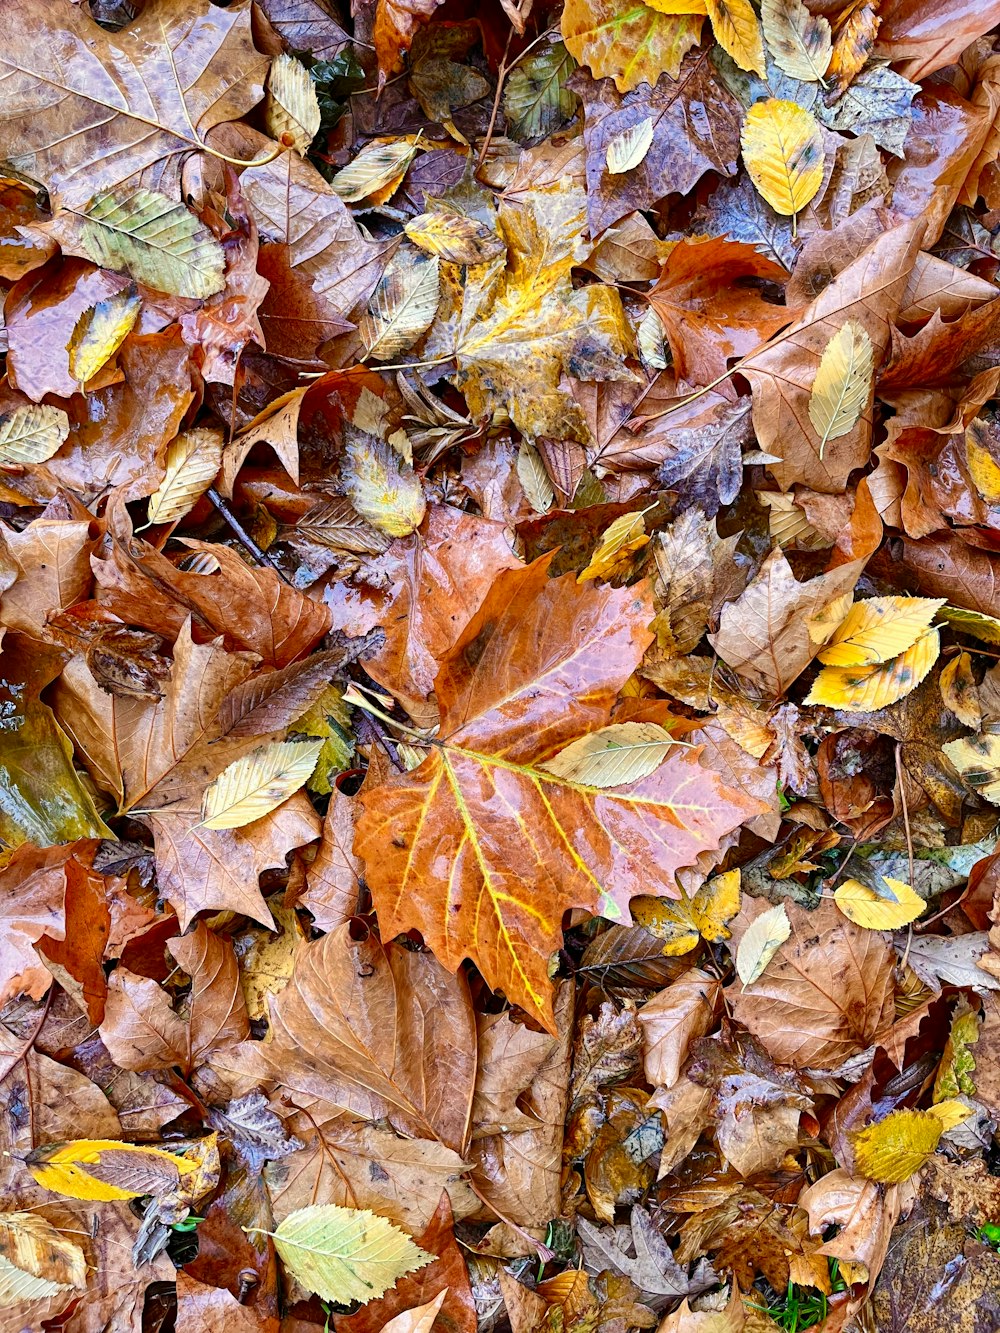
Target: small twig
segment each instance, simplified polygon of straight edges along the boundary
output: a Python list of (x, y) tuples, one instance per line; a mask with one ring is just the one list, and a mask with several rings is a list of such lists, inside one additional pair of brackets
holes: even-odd
[[(915, 868), (911, 833), (901, 760), (901, 751), (902, 743), (897, 740), (895, 748), (895, 766), (900, 795), (908, 857), (910, 884), (911, 889), (914, 889)], [(913, 937), (913, 925), (909, 922), (906, 946), (901, 961), (902, 968), (906, 968)]]
[(555, 1257), (555, 1253), (547, 1246), (533, 1237), (525, 1230), (506, 1216), (483, 1194), (471, 1177), (467, 1182), (473, 1192), (483, 1204), (527, 1243), (532, 1246), (543, 1263), (548, 1263)]
[(246, 530), (229, 505), (219, 494), (214, 487), (210, 487), (206, 493), (207, 497), (230, 528), (240, 543), (257, 563), (264, 563), (274, 570), (283, 581), (289, 583), (288, 579), (275, 560), (257, 544)]

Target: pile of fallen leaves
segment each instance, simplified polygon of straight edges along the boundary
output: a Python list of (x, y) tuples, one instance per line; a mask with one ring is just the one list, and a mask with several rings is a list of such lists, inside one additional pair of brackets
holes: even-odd
[(6, 369), (0, 401), (0, 1327), (7, 1333), (696, 1333), (968, 1331), (1000, 1327), (1000, 103), (1000, 2), (978, 0), (354, 0), (349, 15), (320, 0), (10, 0), (0, 5), (0, 330)]

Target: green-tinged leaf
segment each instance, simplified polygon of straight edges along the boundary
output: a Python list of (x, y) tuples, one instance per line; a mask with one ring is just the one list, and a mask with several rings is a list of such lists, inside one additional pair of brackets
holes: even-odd
[(871, 340), (865, 328), (855, 320), (847, 320), (838, 332), (831, 337), (822, 354), (813, 384), (808, 407), (810, 420), (820, 440), (819, 456), (822, 460), (826, 444), (850, 432), (854, 427), (867, 407), (874, 375), (874, 352)]
[(425, 1266), (434, 1258), (421, 1249), (402, 1230), (368, 1210), (349, 1209), (330, 1204), (305, 1207), (289, 1214), (273, 1234), (275, 1247), (285, 1266), (302, 1285), (325, 1300), (341, 1304), (358, 1301), (364, 1304), (377, 1299), (402, 1276)]
[(512, 135), (516, 140), (533, 139), (553, 133), (574, 116), (580, 99), (565, 84), (576, 68), (576, 62), (562, 42), (557, 42), (520, 63), (511, 70), (504, 89), (503, 108)]
[(315, 767), (307, 782), (308, 788), (321, 796), (332, 792), (334, 776), (350, 767), (356, 741), (351, 730), (352, 714), (350, 706), (344, 702), (342, 688), (329, 684), (314, 704), (294, 721), (290, 729), (294, 734), (314, 738), (322, 743)]
[(737, 973), (744, 986), (750, 985), (760, 977), (778, 949), (791, 935), (791, 925), (782, 902), (759, 915), (746, 931), (740, 941), (736, 954), (735, 962)]
[(496, 233), (479, 220), (448, 211), (422, 213), (408, 222), (403, 230), (413, 243), (429, 254), (457, 264), (477, 264), (487, 262), (503, 253), (504, 243)]
[(417, 145), (414, 140), (404, 139), (388, 143), (372, 143), (366, 146), (356, 158), (334, 176), (330, 183), (334, 191), (344, 202), (357, 203), (388, 190), (390, 194), (395, 189), (416, 153)]
[(412, 248), (403, 248), (393, 256), (368, 303), (366, 311), (359, 324), (359, 332), (366, 347), (368, 358), (374, 361), (389, 361), (408, 351), (428, 329), (437, 311), (440, 291), (439, 260), (420, 253)]
[(203, 299), (224, 289), (225, 252), (209, 230), (184, 205), (146, 188), (118, 188), (97, 194), (86, 207), (80, 241), (88, 257), (99, 266), (125, 271), (135, 280), (164, 293)]
[(62, 1234), (44, 1217), (30, 1212), (10, 1212), (0, 1214), (0, 1308), (6, 1309), (20, 1302), (39, 1300), (67, 1290), (82, 1289), (86, 1286), (87, 1268), (86, 1257), (78, 1244)]
[(1000, 734), (989, 732), (978, 735), (964, 737), (948, 742), (942, 746), (943, 753), (954, 766), (965, 783), (994, 805), (1000, 805)]
[(654, 772), (664, 760), (675, 742), (668, 731), (658, 724), (633, 722), (612, 725), (575, 740), (552, 759), (539, 766), (546, 771), (566, 780), (601, 788), (613, 787), (634, 782)]
[(357, 513), (380, 531), (394, 537), (406, 536), (417, 528), (423, 520), (426, 504), (420, 480), (414, 471), (389, 444), (357, 428), (351, 428), (348, 433), (341, 471), (341, 479), (344, 491)]
[(223, 445), (222, 431), (209, 427), (202, 427), (183, 432), (174, 439), (168, 447), (165, 476), (157, 489), (149, 498), (147, 519), (149, 524), (172, 523), (185, 516), (213, 482), (221, 465)]
[(265, 816), (280, 805), (306, 782), (313, 770), (324, 742), (316, 741), (278, 741), (259, 747), (228, 766), (206, 789), (202, 802), (202, 826), (211, 829), (230, 829), (239, 828)]
[(619, 92), (628, 92), (644, 82), (654, 88), (663, 72), (676, 79), (683, 57), (700, 39), (706, 6), (689, 3), (686, 12), (680, 12), (666, 0), (656, 0), (652, 6), (637, 0), (567, 0), (562, 11), (561, 30), (566, 46), (577, 61), (590, 69), (595, 78), (613, 77)]
[(955, 629), (971, 635), (984, 642), (1000, 645), (1000, 619), (977, 611), (946, 604), (940, 608), (939, 615)]
[(265, 122), (268, 133), (284, 145), (304, 155), (320, 127), (321, 114), (315, 82), (303, 64), (291, 56), (282, 53), (272, 61), (265, 104)]
[(120, 347), (134, 326), (142, 304), (141, 298), (133, 291), (124, 291), (90, 307), (80, 315), (67, 346), (70, 372), (82, 385), (86, 384), (110, 359)]
[(69, 434), (69, 419), (63, 409), (43, 404), (18, 408), (0, 415), (0, 464), (32, 464), (46, 461), (57, 452)]
[(857, 1174), (881, 1183), (902, 1183), (923, 1166), (933, 1153), (943, 1133), (968, 1118), (974, 1113), (960, 1101), (941, 1102), (927, 1111), (906, 1109), (895, 1111), (880, 1121), (852, 1134)]

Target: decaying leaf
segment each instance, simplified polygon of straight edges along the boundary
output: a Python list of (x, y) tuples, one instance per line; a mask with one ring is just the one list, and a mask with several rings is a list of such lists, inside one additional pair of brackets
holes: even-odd
[(282, 53), (272, 62), (268, 78), (265, 118), (268, 132), (285, 145), (304, 155), (321, 124), (321, 112), (314, 82), (302, 62)]
[(0, 1213), (0, 1308), (6, 1309), (17, 1304), (52, 1296), (62, 1291), (80, 1290), (86, 1286), (86, 1258), (81, 1247), (70, 1238), (63, 1235), (44, 1217), (28, 1212)]
[(705, 10), (693, 14), (689, 4), (681, 12), (667, 4), (662, 13), (658, 7), (630, 3), (626, 0), (569, 0), (564, 6), (561, 20), (563, 40), (575, 59), (589, 68), (596, 78), (613, 77), (619, 90), (625, 93), (644, 81), (653, 86), (662, 72), (676, 78), (683, 57), (699, 40)]
[(365, 317), (359, 327), (369, 357), (376, 361), (389, 361), (408, 351), (430, 326), (437, 309), (439, 297), (439, 270), (437, 257), (426, 258), (412, 250), (403, 249), (394, 256), (369, 301)]
[(380, 531), (392, 537), (403, 537), (414, 531), (420, 524), (424, 516), (426, 504), (420, 481), (413, 469), (389, 444), (355, 428), (348, 438), (342, 475), (344, 490), (356, 513)]
[(779, 69), (794, 78), (809, 81), (821, 81), (826, 73), (832, 51), (831, 26), (825, 17), (811, 14), (801, 0), (763, 0), (761, 7), (761, 21), (768, 49)]
[(75, 326), (68, 345), (70, 373), (84, 386), (110, 360), (132, 330), (140, 311), (142, 302), (137, 293), (127, 290), (97, 303), (82, 313)]
[(176, 1189), (181, 1176), (196, 1172), (199, 1166), (197, 1158), (180, 1156), (160, 1149), (111, 1140), (78, 1140), (37, 1148), (25, 1159), (31, 1174), (43, 1188), (72, 1198), (90, 1201), (111, 1201), (169, 1192)]

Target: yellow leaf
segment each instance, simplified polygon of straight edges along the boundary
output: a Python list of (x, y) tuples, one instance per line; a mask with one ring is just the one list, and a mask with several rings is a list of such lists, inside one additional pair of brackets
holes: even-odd
[(929, 1107), (927, 1112), (941, 1123), (943, 1133), (966, 1121), (973, 1113), (972, 1109), (958, 1099), (947, 1099)]
[(819, 456), (821, 460), (827, 443), (850, 432), (867, 408), (873, 382), (874, 357), (871, 339), (862, 325), (853, 320), (847, 320), (837, 333), (831, 337), (822, 354), (815, 376), (808, 407), (810, 420), (820, 440)]
[(329, 1204), (306, 1207), (290, 1213), (272, 1234), (276, 1249), (285, 1266), (302, 1285), (325, 1300), (341, 1304), (357, 1301), (364, 1303), (377, 1299), (402, 1276), (425, 1266), (434, 1258), (418, 1247), (409, 1236), (384, 1218), (371, 1212)]
[(863, 666), (885, 663), (911, 647), (924, 633), (937, 612), (944, 605), (944, 599), (930, 599), (895, 596), (886, 596), (859, 601), (854, 604), (823, 650), (818, 655), (818, 660), (826, 665), (846, 667)]
[(314, 704), (293, 723), (291, 730), (295, 734), (322, 740), (323, 744), (315, 769), (308, 781), (309, 789), (321, 795), (329, 794), (332, 790), (333, 779), (349, 766), (356, 742), (351, 728), (352, 716), (350, 705), (345, 702), (343, 689), (337, 685), (328, 685)]
[(717, 42), (732, 58), (741, 69), (755, 72), (764, 78), (766, 74), (762, 37), (757, 17), (748, 0), (706, 0), (706, 7)]
[(706, 0), (648, 0), (648, 7), (665, 15), (677, 16), (690, 15), (707, 16), (708, 12)]
[(76, 323), (67, 346), (70, 372), (81, 385), (86, 384), (110, 359), (120, 347), (134, 326), (142, 304), (141, 299), (133, 290), (125, 290), (97, 303), (82, 312)]
[(85, 209), (80, 243), (88, 258), (102, 267), (124, 270), (136, 281), (169, 294), (203, 299), (224, 289), (225, 253), (219, 241), (183, 204), (145, 188), (123, 187), (102, 192), (94, 197)]
[(0, 464), (32, 464), (46, 461), (57, 452), (69, 434), (69, 418), (61, 408), (40, 404), (19, 408), (0, 415)]
[(824, 667), (819, 673), (805, 702), (825, 705), (842, 711), (855, 712), (873, 712), (893, 704), (916, 688), (929, 673), (940, 652), (939, 631), (932, 629), (927, 631), (905, 652), (883, 664), (857, 667)]
[(649, 542), (649, 537), (645, 532), (644, 512), (623, 514), (611, 523), (602, 535), (599, 545), (586, 568), (578, 575), (578, 583), (598, 578), (607, 580), (630, 571), (632, 563), (631, 556)]
[(196, 1171), (199, 1165), (198, 1161), (154, 1148), (113, 1140), (77, 1140), (35, 1148), (24, 1160), (36, 1182), (45, 1188), (72, 1198), (88, 1201), (112, 1201), (166, 1193), (177, 1188), (179, 1176)]
[(741, 873), (736, 869), (719, 875), (707, 881), (691, 899), (685, 895), (678, 900), (657, 896), (642, 896), (632, 899), (630, 907), (634, 922), (656, 937), (665, 941), (663, 953), (668, 956), (681, 956), (695, 947), (700, 937), (712, 942), (720, 942), (731, 937), (726, 923), (739, 912)]
[(927, 903), (906, 883), (886, 876), (886, 882), (896, 895), (895, 903), (879, 897), (871, 888), (857, 880), (847, 880), (840, 884), (833, 894), (838, 907), (849, 920), (864, 928), (874, 930), (895, 930), (917, 919), (925, 909)]
[(304, 784), (311, 775), (323, 745), (322, 740), (308, 741), (277, 741), (257, 748), (228, 766), (205, 790), (202, 801), (202, 826), (211, 829), (232, 829), (241, 827), (263, 817), (279, 806)]
[(867, 3), (857, 7), (849, 7), (844, 10), (834, 36), (833, 50), (826, 74), (838, 91), (843, 91), (866, 64), (873, 49), (881, 20), (877, 12), (878, 3)]
[(784, 904), (780, 903), (759, 915), (743, 935), (736, 953), (735, 963), (738, 976), (745, 987), (758, 979), (763, 973), (779, 947), (788, 939), (791, 933), (791, 926)]
[(609, 174), (619, 175), (635, 169), (645, 158), (653, 141), (653, 117), (646, 117), (613, 137), (608, 143), (606, 153), (606, 163)]
[(761, 11), (762, 26), (769, 50), (778, 68), (792, 77), (805, 81), (821, 81), (827, 70), (832, 52), (831, 26), (826, 18), (812, 15), (801, 0), (763, 0)]
[(439, 260), (406, 248), (397, 252), (389, 262), (369, 302), (358, 327), (369, 357), (377, 361), (388, 361), (409, 350), (428, 329), (436, 314), (440, 293)]
[(809, 203), (820, 187), (824, 172), (823, 140), (819, 125), (811, 113), (791, 101), (771, 98), (754, 104), (747, 113), (741, 132), (741, 139), (744, 162), (758, 192), (777, 212), (787, 216), (796, 214)]
[(522, 440), (519, 447), (516, 465), (517, 475), (529, 504), (537, 513), (547, 513), (555, 501), (555, 491), (544, 463), (536, 447), (529, 440)]
[(968, 428), (965, 439), (966, 455), (970, 476), (980, 495), (986, 503), (992, 506), (1000, 505), (1000, 468), (989, 451), (975, 437), (982, 429), (980, 423), (974, 420)]
[(852, 592), (846, 592), (836, 598), (807, 620), (807, 629), (811, 642), (821, 644), (828, 642), (850, 610), (853, 596)]
[(940, 1103), (956, 1098), (962, 1093), (968, 1096), (975, 1096), (975, 1083), (972, 1076), (976, 1068), (975, 1048), (980, 1036), (980, 1018), (963, 997), (956, 1007), (949, 1033), (935, 1079), (933, 1094), (934, 1101)]
[(213, 482), (221, 465), (223, 446), (223, 433), (215, 428), (202, 427), (183, 432), (168, 445), (164, 479), (148, 501), (147, 523), (151, 525), (175, 522), (186, 515)]
[(679, 3), (674, 0), (655, 0), (650, 4), (629, 0), (566, 0), (562, 11), (561, 30), (565, 45), (576, 60), (590, 69), (595, 78), (613, 77), (619, 92), (626, 93), (645, 81), (654, 87), (662, 73), (676, 80), (684, 55), (699, 42), (707, 5), (701, 0)]
[(598, 788), (615, 787), (635, 782), (655, 771), (663, 761), (675, 743), (667, 729), (655, 723), (630, 722), (610, 725), (570, 743), (552, 759), (539, 765), (541, 769), (567, 781)]
[(349, 432), (342, 465), (341, 478), (344, 491), (357, 513), (380, 531), (394, 537), (406, 536), (417, 528), (423, 520), (426, 504), (420, 481), (415, 472), (388, 443), (357, 429)]
[(334, 191), (343, 201), (353, 203), (371, 200), (375, 203), (384, 202), (395, 191), (418, 149), (416, 135), (389, 142), (372, 142), (366, 145), (355, 159), (335, 175), (330, 183)]
[(421, 214), (411, 219), (403, 229), (412, 242), (427, 253), (453, 263), (468, 265), (480, 264), (498, 257), (504, 250), (503, 240), (484, 223), (457, 213), (437, 212)]
[(43, 1299), (63, 1291), (75, 1289), (82, 1290), (86, 1285), (87, 1267), (86, 1258), (80, 1246), (64, 1236), (44, 1217), (30, 1212), (0, 1213), (0, 1309), (5, 1309), (21, 1302)]
[(903, 1110), (893, 1112), (883, 1120), (851, 1135), (854, 1149), (857, 1174), (882, 1183), (900, 1183), (906, 1180), (924, 1165), (933, 1153), (945, 1129), (968, 1117), (972, 1113), (960, 1102), (963, 1115), (956, 1120), (955, 1103), (947, 1102), (929, 1111)]
[(982, 641), (1000, 645), (1000, 619), (980, 612), (945, 604), (940, 611), (939, 615), (956, 629), (974, 636)]
[(942, 745), (942, 751), (958, 772), (964, 782), (993, 804), (1000, 805), (1000, 734), (986, 733), (980, 735), (961, 738)]
[(306, 68), (300, 61), (286, 54), (279, 54), (272, 62), (268, 79), (268, 88), (264, 111), (266, 131), (276, 140), (304, 155), (320, 127), (321, 115), (315, 84)]

